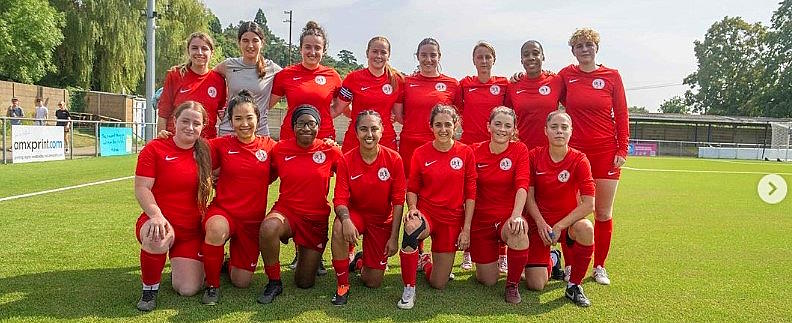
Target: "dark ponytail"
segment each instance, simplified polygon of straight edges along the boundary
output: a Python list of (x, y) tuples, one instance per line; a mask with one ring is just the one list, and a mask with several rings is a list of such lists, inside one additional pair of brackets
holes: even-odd
[[(247, 32), (251, 32), (257, 35), (261, 41), (262, 47), (263, 48), (266, 40), (263, 31), (257, 23), (253, 21), (248, 21), (241, 24), (238, 30), (238, 42), (241, 41), (242, 36)], [(259, 50), (256, 61), (256, 70), (259, 78), (263, 78), (266, 74), (266, 60)]]

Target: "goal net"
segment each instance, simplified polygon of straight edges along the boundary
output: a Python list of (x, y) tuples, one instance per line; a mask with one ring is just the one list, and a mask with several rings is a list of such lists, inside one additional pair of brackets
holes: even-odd
[(771, 123), (772, 129), (772, 133), (770, 149), (766, 153), (766, 157), (771, 160), (777, 160), (788, 161), (792, 160), (792, 152), (790, 152), (790, 136), (792, 136), (791, 128), (792, 130), (792, 121), (787, 123)]

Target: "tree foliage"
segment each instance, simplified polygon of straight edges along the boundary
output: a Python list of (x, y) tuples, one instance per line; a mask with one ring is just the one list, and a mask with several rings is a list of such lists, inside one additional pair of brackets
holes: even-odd
[(38, 82), (47, 72), (52, 72), (58, 70), (53, 62), (53, 49), (60, 44), (64, 37), (61, 31), (65, 17), (44, 0), (0, 0), (0, 78), (26, 83)]
[(632, 106), (628, 108), (628, 110), (630, 114), (637, 113), (649, 113), (648, 109), (646, 107), (642, 106)]
[(661, 113), (671, 113), (686, 114), (690, 112), (683, 98), (679, 96), (675, 96), (662, 102), (659, 108)]

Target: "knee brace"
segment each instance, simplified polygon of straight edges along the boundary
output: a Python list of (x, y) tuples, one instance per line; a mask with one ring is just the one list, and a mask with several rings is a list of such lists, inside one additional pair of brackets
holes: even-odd
[(405, 231), (403, 235), (402, 244), (402, 249), (409, 247), (417, 251), (419, 242), (418, 238), (422, 232), (426, 229), (426, 223), (424, 218), (422, 216), (421, 220), (421, 224), (416, 230), (409, 234)]

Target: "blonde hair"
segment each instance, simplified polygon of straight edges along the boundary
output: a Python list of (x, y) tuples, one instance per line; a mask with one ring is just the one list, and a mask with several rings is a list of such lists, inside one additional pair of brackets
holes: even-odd
[[(404, 81), (404, 75), (400, 72), (394, 68), (387, 62), (385, 64), (385, 68), (388, 78), (390, 85), (395, 89), (400, 81)], [(382, 36), (376, 36), (371, 38), (367, 44), (366, 55), (368, 55), (370, 48), (375, 41), (380, 41), (384, 42), (387, 46), (390, 57), (391, 47), (391, 43), (386, 37)]]
[(207, 43), (213, 53), (215, 48), (214, 40), (208, 34), (201, 32), (194, 32), (187, 38), (185, 48), (187, 58), (186, 62), (178, 66), (174, 67), (178, 69), (182, 77), (187, 73), (187, 69), (191, 67), (192, 63), (190, 59), (189, 50), (191, 41), (196, 38), (200, 39)]
[(516, 114), (513, 109), (505, 106), (498, 106), (493, 109), (490, 114), (488, 122), (491, 123), (497, 115), (502, 114), (511, 117), (514, 125), (514, 131), (510, 139), (512, 141), (519, 141), (519, 136), (518, 138), (519, 133), (517, 125), (517, 118)]
[(593, 29), (589, 28), (579, 28), (573, 33), (568, 42), (569, 47), (574, 47), (574, 43), (575, 44), (581, 41), (590, 41), (594, 42), (599, 48), (600, 38), (600, 34)]
[(494, 47), (492, 45), (485, 41), (480, 41), (474, 46), (473, 51), (473, 55), (475, 55), (475, 51), (480, 47), (483, 47), (489, 50), (491, 53), (493, 57), (493, 59), (496, 59), (496, 55)]

